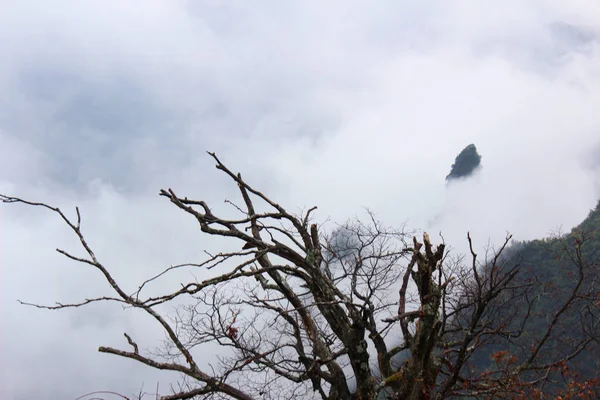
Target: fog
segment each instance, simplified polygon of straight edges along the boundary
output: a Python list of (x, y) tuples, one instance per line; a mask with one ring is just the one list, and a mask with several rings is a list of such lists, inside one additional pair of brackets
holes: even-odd
[[(464, 250), (466, 231), (470, 231), (478, 247), (499, 242), (510, 231), (518, 241), (538, 238), (578, 224), (596, 204), (600, 194), (600, 4), (591, 0), (522, 2), (509, 0), (491, 6), (475, 1), (364, 2), (356, 1), (305, 2), (131, 1), (22, 1), (3, 2), (0, 12), (0, 193), (51, 203), (73, 216), (76, 204), (82, 211), (84, 232), (98, 256), (128, 289), (170, 264), (199, 260), (205, 248), (219, 249), (224, 243), (202, 237), (196, 223), (159, 196), (158, 189), (172, 187), (179, 195), (206, 200), (218, 210), (227, 210), (222, 200), (236, 196), (236, 186), (217, 170), (206, 151), (215, 151), (227, 165), (292, 212), (318, 205), (317, 219), (341, 222), (370, 208), (384, 223), (427, 231), (438, 240), (439, 231), (457, 254)], [(50, 312), (20, 305), (16, 299), (47, 304), (78, 301), (109, 292), (99, 273), (62, 257), (53, 250), (58, 247), (83, 255), (75, 237), (55, 215), (43, 210), (14, 205), (0, 205), (0, 364), (0, 397), (4, 399), (73, 399), (93, 390), (114, 390), (128, 395), (141, 389), (154, 392), (158, 381), (163, 392), (172, 376), (114, 356), (97, 353), (98, 345), (126, 348), (125, 331), (144, 349), (159, 345), (163, 335), (146, 316), (110, 305)], [(446, 186), (445, 178), (458, 152), (473, 142), (482, 156), (482, 170), (469, 179)], [(177, 288), (180, 276), (164, 283)]]

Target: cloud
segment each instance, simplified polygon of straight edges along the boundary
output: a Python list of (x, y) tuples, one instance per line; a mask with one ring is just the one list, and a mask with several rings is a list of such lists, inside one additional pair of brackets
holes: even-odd
[[(159, 188), (170, 186), (182, 195), (205, 198), (219, 210), (230, 211), (221, 201), (236, 196), (235, 187), (218, 172), (204, 152), (213, 149), (236, 171), (292, 210), (318, 204), (320, 217), (341, 221), (369, 206), (386, 222), (442, 233), (459, 252), (469, 229), (480, 245), (500, 240), (508, 230), (518, 239), (533, 239), (561, 226), (567, 229), (581, 221), (598, 200), (598, 142), (600, 91), (600, 9), (592, 0), (568, 2), (505, 2), (495, 7), (470, 1), (379, 2), (377, 8), (364, 2), (272, 2), (261, 6), (243, 2), (163, 2), (104, 1), (16, 2), (5, 6), (0, 21), (0, 48), (4, 61), (0, 67), (0, 192), (51, 202), (71, 211), (75, 203), (83, 209), (85, 229), (99, 254), (129, 288), (171, 262), (197, 261), (205, 247), (218, 248), (219, 243), (205, 241), (194, 222), (155, 195)], [(2, 206), (0, 236), (2, 278), (2, 367), (11, 366), (12, 375), (0, 378), (1, 398), (74, 398), (93, 389), (111, 389), (132, 393), (144, 381), (148, 390), (162, 374), (151, 374), (149, 369), (95, 351), (98, 345), (124, 346), (124, 330), (153, 347), (163, 336), (146, 318), (109, 307), (60, 313), (43, 312), (18, 305), (16, 299), (41, 302), (74, 301), (108, 290), (95, 271), (88, 271), (51, 253), (58, 245), (79, 252), (75, 239), (57, 219), (39, 210)], [(481, 172), (474, 178), (446, 188), (444, 179), (459, 150), (474, 142), (483, 158)], [(186, 277), (183, 273), (164, 283), (175, 286)]]

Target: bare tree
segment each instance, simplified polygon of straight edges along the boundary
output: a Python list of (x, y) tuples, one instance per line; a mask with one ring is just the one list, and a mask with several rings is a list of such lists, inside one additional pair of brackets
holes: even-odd
[[(198, 221), (202, 233), (241, 243), (239, 251), (208, 254), (204, 262), (170, 267), (139, 285), (132, 293), (120, 285), (94, 253), (81, 231), (81, 215), (77, 208), (74, 222), (57, 207), (0, 194), (3, 203), (19, 203), (46, 208), (58, 214), (77, 236), (87, 255), (80, 258), (60, 249), (56, 250), (67, 258), (99, 270), (111, 287), (113, 294), (69, 304), (45, 305), (26, 304), (49, 309), (79, 307), (90, 303), (112, 301), (142, 310), (165, 330), (169, 345), (158, 354), (143, 354), (132, 336), (124, 334), (129, 350), (101, 346), (98, 351), (136, 360), (152, 368), (181, 372), (180, 388), (161, 398), (167, 400), (199, 398), (269, 399), (286, 398), (357, 399), (393, 398), (404, 399), (437, 399), (467, 396), (474, 398), (493, 398), (499, 396), (526, 396), (541, 388), (567, 363), (599, 338), (596, 308), (584, 323), (583, 335), (561, 344), (561, 351), (550, 354), (546, 351), (565, 314), (598, 307), (596, 282), (584, 282), (584, 272), (598, 267), (586, 262), (580, 254), (581, 242), (571, 255), (577, 273), (569, 295), (558, 300), (554, 314), (545, 320), (543, 334), (521, 342), (540, 295), (535, 281), (517, 279), (521, 264), (502, 255), (510, 240), (480, 262), (469, 235), (470, 264), (448, 258), (445, 243), (434, 246), (426, 232), (420, 241), (403, 231), (386, 227), (369, 212), (368, 222), (353, 220), (326, 234), (310, 218), (316, 207), (294, 216), (228, 168), (211, 152), (217, 167), (238, 185), (241, 203), (228, 202), (239, 215), (236, 219), (216, 216), (206, 202), (179, 196), (170, 188), (159, 193)], [(204, 280), (188, 282), (177, 289), (157, 296), (144, 296), (144, 288), (176, 268), (202, 268), (212, 275)], [(491, 348), (509, 344), (526, 350), (516, 353), (498, 351), (493, 354), (494, 368), (479, 371), (472, 365), (478, 354), (488, 355)], [(218, 364), (206, 365), (199, 361), (207, 345), (221, 348)], [(179, 304), (169, 316), (157, 312), (157, 305)]]

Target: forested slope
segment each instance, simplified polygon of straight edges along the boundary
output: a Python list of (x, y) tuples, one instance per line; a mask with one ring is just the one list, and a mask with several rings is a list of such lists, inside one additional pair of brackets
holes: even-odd
[[(497, 311), (499, 325), (503, 323), (513, 324), (514, 331), (521, 333), (513, 337), (507, 336), (481, 347), (479, 352), (472, 356), (471, 363), (474, 373), (499, 370), (513, 357), (520, 361), (527, 359), (531, 352), (531, 343), (535, 343), (548, 334), (550, 339), (541, 349), (542, 357), (564, 355), (563, 373), (554, 372), (555, 383), (546, 388), (550, 392), (558, 388), (564, 388), (567, 382), (575, 380), (579, 382), (597, 377), (600, 373), (600, 346), (598, 341), (586, 339), (598, 334), (600, 327), (600, 294), (598, 290), (600, 255), (600, 201), (584, 221), (567, 233), (559, 233), (549, 238), (523, 242), (513, 242), (496, 265), (500, 269), (519, 263), (519, 272), (513, 286), (522, 286), (521, 297), (512, 299), (513, 307), (503, 308), (509, 303), (499, 298)], [(491, 263), (486, 268), (494, 268)], [(531, 379), (537, 378), (532, 374)]]

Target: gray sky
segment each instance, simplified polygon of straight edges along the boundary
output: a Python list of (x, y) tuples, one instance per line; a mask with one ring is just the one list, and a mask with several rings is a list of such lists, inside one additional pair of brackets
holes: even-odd
[[(220, 248), (200, 235), (195, 223), (156, 195), (160, 188), (172, 187), (181, 195), (202, 198), (222, 207), (223, 199), (235, 195), (235, 187), (216, 171), (205, 150), (215, 151), (233, 169), (293, 211), (318, 204), (320, 219), (344, 220), (370, 207), (385, 222), (442, 234), (460, 252), (468, 229), (481, 247), (502, 239), (508, 230), (521, 240), (539, 238), (562, 226), (566, 231), (582, 220), (595, 205), (600, 192), (600, 4), (596, 0), (483, 2), (477, 1), (260, 1), (3, 1), (0, 10), (0, 192), (52, 203), (70, 211), (78, 204), (83, 212), (85, 232), (98, 255), (128, 288), (169, 264), (198, 260), (204, 248)], [(35, 302), (76, 301), (109, 290), (95, 272), (61, 258), (53, 249), (60, 247), (79, 252), (74, 236), (50, 213), (17, 206), (1, 206), (0, 211), (0, 369), (0, 397), (4, 399), (72, 399), (91, 390), (137, 391), (143, 382), (150, 392), (161, 376), (164, 389), (170, 378), (127, 360), (97, 353), (98, 345), (126, 346), (122, 333), (129, 332), (144, 349), (154, 347), (162, 337), (152, 322), (141, 315), (109, 306), (59, 312), (42, 311), (18, 305), (16, 299)], [(444, 180), (456, 155), (469, 143), (477, 144), (484, 169), (472, 179), (446, 188)]]

